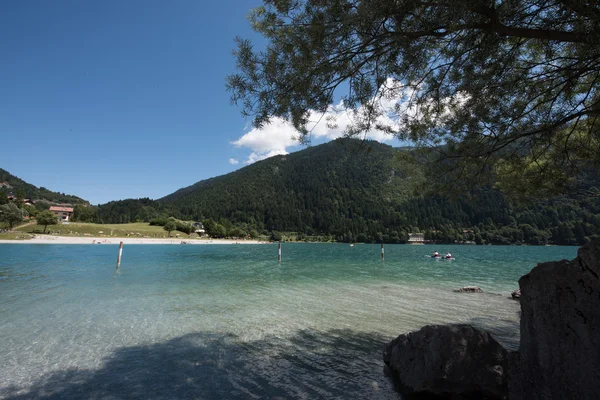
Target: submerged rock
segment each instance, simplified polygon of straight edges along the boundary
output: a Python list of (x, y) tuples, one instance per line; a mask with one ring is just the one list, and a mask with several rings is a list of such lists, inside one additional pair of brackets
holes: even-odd
[(481, 331), (469, 325), (430, 325), (419, 330), (398, 336), (385, 347), (383, 354), (384, 361), (398, 390), (404, 395), (413, 398), (436, 396), (445, 398), (506, 399), (508, 395), (507, 370), (507, 352), (489, 333)]
[(519, 280), (521, 294), (521, 336), (519, 352), (510, 355), (510, 389), (511, 399), (595, 399), (600, 397), (600, 239), (580, 247), (577, 257), (571, 261), (559, 261), (540, 264)]
[(475, 293), (483, 293), (483, 291), (480, 287), (476, 286), (466, 286), (452, 291), (456, 292)]
[(512, 290), (511, 295), (512, 299), (519, 300), (521, 296), (521, 290), (519, 289), (517, 289), (513, 291)]

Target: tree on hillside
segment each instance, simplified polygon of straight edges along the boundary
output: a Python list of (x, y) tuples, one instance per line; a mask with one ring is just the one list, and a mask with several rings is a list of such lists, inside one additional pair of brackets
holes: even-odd
[(170, 237), (170, 233), (177, 228), (175, 221), (169, 221), (164, 225), (163, 229), (168, 232), (168, 236)]
[(14, 194), (18, 202), (22, 202), (27, 196), (26, 192), (23, 188), (19, 187), (15, 190), (15, 192)]
[(8, 203), (10, 204), (5, 204), (0, 206), (0, 221), (8, 224), (11, 231), (15, 224), (17, 224), (23, 221), (27, 215), (25, 211), (17, 206), (17, 205), (13, 203)]
[(246, 232), (239, 228), (235, 227), (233, 228), (227, 232), (227, 236), (231, 237), (232, 238), (245, 238), (247, 234), (246, 233)]
[(27, 204), (24, 204), (22, 207), (25, 211), (30, 217), (36, 217), (38, 213), (38, 209), (35, 206)]
[[(600, 163), (600, 4), (590, 1), (557, 0), (475, 1), (470, 0), (406, 1), (372, 0), (308, 0), (286, 1), (264, 0), (264, 6), (254, 9), (249, 17), (252, 28), (268, 40), (267, 48), (257, 52), (248, 40), (237, 39), (237, 73), (228, 77), (227, 88), (232, 92), (232, 101), (242, 106), (244, 115), (253, 117), (255, 126), (262, 127), (275, 117), (290, 121), (298, 131), (301, 139), (307, 139), (316, 121), (325, 116), (329, 124), (339, 123), (347, 135), (359, 135), (375, 131), (385, 132), (430, 150), (427, 160), (437, 167), (433, 175), (443, 187), (463, 181), (490, 183), (495, 176), (501, 189), (517, 194), (534, 192), (544, 195), (560, 192), (577, 184), (578, 174), (584, 169), (599, 170)], [(345, 92), (341, 112), (333, 105), (342, 88)]]
[(181, 232), (188, 234), (188, 235), (195, 231), (194, 230), (193, 226), (189, 223), (184, 222), (180, 221), (175, 221), (176, 229)]
[(46, 233), (46, 229), (48, 225), (54, 225), (58, 223), (58, 220), (56, 215), (52, 212), (48, 210), (40, 212), (37, 216), (36, 219), (38, 225), (43, 225), (44, 229), (43, 233)]
[(6, 193), (2, 191), (0, 191), (0, 205), (7, 204), (9, 202), (8, 197)]
[(98, 207), (88, 206), (80, 204), (76, 204), (74, 208), (74, 212), (73, 219), (74, 221), (83, 222), (96, 222), (98, 215)]
[(215, 232), (217, 224), (211, 219), (206, 219), (203, 221), (203, 225), (206, 232), (211, 237), (215, 235)]
[(270, 236), (270, 240), (273, 241), (281, 241), (282, 239), (283, 238), (281, 233), (277, 231), (272, 231)]
[(227, 230), (224, 226), (220, 224), (216, 224), (212, 232), (211, 236), (217, 238), (225, 238), (227, 235)]

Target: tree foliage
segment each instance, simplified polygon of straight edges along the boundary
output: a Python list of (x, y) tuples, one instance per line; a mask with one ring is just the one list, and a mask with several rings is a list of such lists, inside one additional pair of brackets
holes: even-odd
[(180, 231), (180, 232), (188, 234), (191, 234), (194, 230), (192, 225), (186, 222), (180, 221), (175, 221), (176, 226), (176, 230)]
[(228, 77), (227, 86), (234, 102), (242, 106), (243, 114), (254, 118), (254, 125), (261, 127), (277, 116), (291, 121), (303, 138), (307, 138), (320, 114), (331, 113), (337, 95), (343, 97), (343, 106), (353, 118), (345, 133), (353, 135), (379, 130), (435, 151), (435, 173), (429, 178), (439, 178), (438, 186), (447, 187), (465, 181), (489, 184), (496, 174), (505, 178), (498, 183), (503, 189), (514, 188), (515, 183), (528, 182), (512, 192), (523, 194), (523, 188), (538, 187), (526, 194), (546, 196), (578, 186), (581, 169), (599, 169), (600, 157), (600, 2), (561, 0), (440, 0), (436, 1), (412, 0), (288, 0), (284, 1), (264, 0), (264, 5), (253, 10), (249, 17), (253, 29), (264, 36), (268, 43), (264, 50), (255, 50), (249, 40), (237, 39), (237, 73)]
[(245, 238), (247, 234), (246, 233), (245, 231), (239, 228), (235, 227), (233, 228), (227, 232), (227, 236), (231, 237), (232, 238)]
[(38, 225), (43, 225), (44, 229), (43, 233), (45, 233), (48, 225), (54, 225), (58, 223), (58, 219), (56, 215), (52, 212), (48, 210), (40, 212), (37, 216), (36, 219)]
[(80, 204), (77, 204), (74, 208), (73, 220), (77, 222), (84, 222), (93, 223), (98, 222), (98, 208), (93, 206), (89, 206)]
[(27, 195), (23, 187), (16, 187), (14, 193), (15, 196), (17, 201), (20, 202), (21, 202), (25, 199)]
[(0, 222), (6, 223), (9, 227), (11, 229), (17, 224), (23, 221), (27, 215), (26, 211), (20, 208), (14, 203), (9, 203), (0, 206)]
[(129, 199), (118, 201), (113, 201), (99, 206), (97, 216), (98, 222), (109, 223), (126, 223), (140, 221), (147, 222), (154, 221), (153, 225), (164, 226), (168, 219), (168, 216), (172, 214), (158, 203), (148, 198), (140, 199)]
[(26, 204), (20, 203), (22, 204), (17, 204), (18, 206), (24, 210), (29, 217), (35, 217), (38, 215), (39, 211), (36, 207), (32, 205)]
[(163, 229), (168, 232), (168, 236), (170, 237), (171, 232), (177, 228), (176, 223), (173, 221), (169, 221), (164, 225)]

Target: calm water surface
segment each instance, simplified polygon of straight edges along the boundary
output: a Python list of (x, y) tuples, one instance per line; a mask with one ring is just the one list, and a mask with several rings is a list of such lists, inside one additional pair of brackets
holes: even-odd
[[(0, 397), (14, 399), (37, 398), (207, 398), (346, 398), (398, 399), (382, 372), (381, 346), (399, 334), (433, 323), (466, 322), (489, 330), (509, 349), (518, 346), (518, 302), (508, 299), (510, 291), (517, 287), (518, 278), (539, 262), (576, 257), (576, 247), (426, 246), (386, 245), (386, 262), (381, 262), (379, 245), (309, 244), (283, 244), (283, 263), (277, 264), (277, 245), (125, 245), (121, 270), (115, 273), (117, 245), (54, 245), (0, 244)], [(459, 294), (451, 290), (467, 285), (480, 285), (486, 294)], [(435, 260), (425, 257), (434, 250), (452, 252), (456, 261)]]

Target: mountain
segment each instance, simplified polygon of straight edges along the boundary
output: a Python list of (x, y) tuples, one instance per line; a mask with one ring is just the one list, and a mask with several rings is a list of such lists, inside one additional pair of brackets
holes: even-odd
[(562, 196), (528, 206), (519, 206), (509, 203), (499, 191), (491, 188), (476, 188), (453, 199), (435, 195), (424, 195), (425, 191), (411, 183), (396, 156), (403, 150), (373, 141), (340, 139), (283, 156), (277, 156), (258, 162), (226, 175), (201, 181), (156, 201), (145, 199), (113, 202), (100, 206), (97, 218), (104, 222), (126, 222), (170, 216), (186, 220), (213, 220), (231, 231), (234, 227), (245, 231), (256, 230), (263, 233), (276, 231), (297, 233), (300, 238), (309, 236), (327, 240), (373, 242), (404, 242), (409, 232), (423, 232), (426, 239), (444, 242), (471, 241), (482, 243), (579, 244), (600, 235), (600, 198), (587, 196)]
[(388, 204), (380, 204), (386, 193), (391, 187), (390, 182), (394, 175), (392, 163), (395, 151), (392, 147), (375, 142), (344, 141), (339, 140), (288, 155), (276, 156), (223, 176), (199, 182), (163, 198), (158, 201), (177, 210), (183, 215), (198, 218), (203, 216), (215, 219), (223, 217), (236, 221), (256, 225), (259, 229), (313, 233), (357, 230), (369, 222), (380, 220), (388, 208)]
[(43, 187), (37, 187), (11, 174), (7, 171), (0, 168), (0, 191), (9, 194), (20, 195), (24, 198), (40, 201), (40, 200), (52, 203), (65, 204), (90, 204), (85, 200), (73, 195), (69, 195), (62, 193), (51, 191)]

